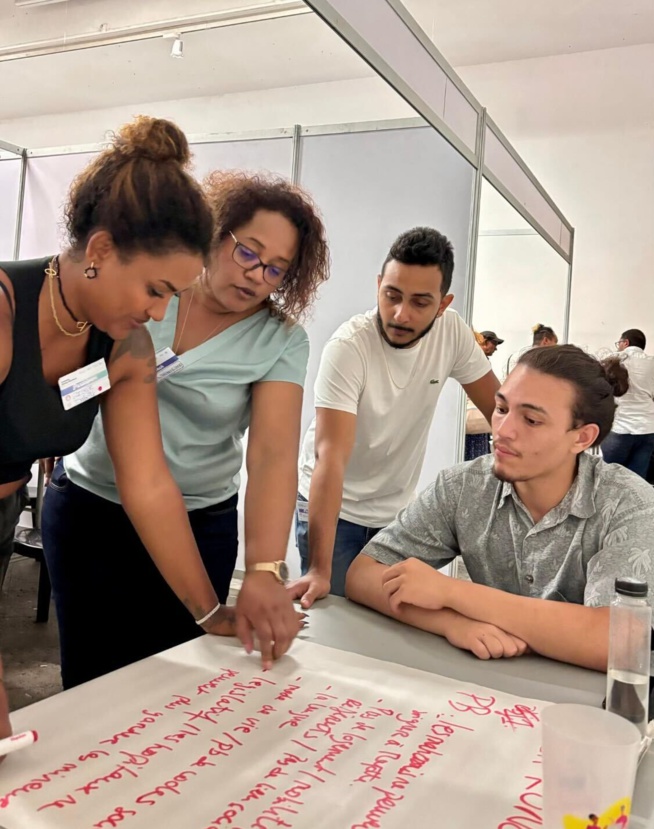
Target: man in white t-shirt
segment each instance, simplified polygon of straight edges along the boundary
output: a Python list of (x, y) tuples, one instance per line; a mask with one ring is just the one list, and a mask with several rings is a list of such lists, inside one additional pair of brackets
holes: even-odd
[(377, 309), (353, 317), (338, 328), (324, 348), (315, 387), (316, 416), (305, 436), (300, 457), (297, 536), (304, 576), (288, 586), (293, 598), (301, 598), (305, 608), (329, 592), (343, 596), (347, 568), (375, 533), (390, 523), (413, 496), (423, 464), (430, 427), (441, 390), (449, 377), (455, 378), (489, 421), (494, 408), (494, 395), (500, 385), (472, 331), (450, 306), (454, 260), (452, 244), (440, 233), (430, 228), (419, 227), (403, 233), (394, 243), (378, 277)]
[(645, 355), (646, 339), (645, 335), (640, 329), (629, 329), (623, 333), (616, 345), (629, 375), (629, 389), (624, 395), (616, 400), (617, 408), (612, 430), (601, 446), (603, 457), (606, 462), (620, 464), (646, 479), (654, 448), (654, 359)]

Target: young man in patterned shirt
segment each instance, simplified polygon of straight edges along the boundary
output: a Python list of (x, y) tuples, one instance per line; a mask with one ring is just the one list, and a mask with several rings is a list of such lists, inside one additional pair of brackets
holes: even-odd
[[(584, 451), (601, 442), (610, 431), (615, 410), (614, 397), (626, 393), (629, 375), (615, 359), (603, 364), (576, 347), (567, 345), (528, 351), (497, 393), (493, 418), (494, 454), (441, 472), (439, 477), (366, 546), (349, 570), (346, 588), (349, 598), (409, 624), (446, 637), (453, 644), (485, 659), (520, 655), (528, 649), (547, 657), (602, 671), (607, 669), (609, 606), (616, 577), (630, 576), (650, 582), (654, 573), (654, 490), (634, 473)], [(437, 571), (460, 554), (473, 582), (453, 579)]]

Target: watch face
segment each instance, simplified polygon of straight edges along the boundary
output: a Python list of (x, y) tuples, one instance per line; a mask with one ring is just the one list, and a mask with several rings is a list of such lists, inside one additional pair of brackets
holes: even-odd
[(279, 564), (279, 574), (281, 578), (284, 582), (288, 581), (289, 577), (289, 571), (286, 562), (282, 561)]

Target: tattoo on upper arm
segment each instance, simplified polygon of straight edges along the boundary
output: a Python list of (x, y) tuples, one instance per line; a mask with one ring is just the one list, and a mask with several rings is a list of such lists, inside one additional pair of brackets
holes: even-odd
[(144, 382), (148, 384), (155, 382), (156, 378), (156, 362), (153, 350), (152, 342), (148, 333), (145, 329), (137, 329), (126, 338), (116, 342), (112, 351), (110, 359), (110, 364), (112, 364), (120, 359), (123, 355), (128, 354), (134, 359), (139, 360), (145, 360), (147, 368), (151, 370), (144, 378)]

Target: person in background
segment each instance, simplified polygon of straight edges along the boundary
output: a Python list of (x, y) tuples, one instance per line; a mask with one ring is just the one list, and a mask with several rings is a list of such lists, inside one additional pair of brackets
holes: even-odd
[(300, 461), (300, 477), (296, 523), (303, 576), (289, 587), (291, 596), (306, 608), (329, 592), (343, 596), (347, 569), (367, 541), (392, 520), (413, 495), (424, 460), (430, 426), (442, 388), (449, 377), (455, 378), (486, 417), (490, 417), (498, 382), (471, 331), (455, 311), (450, 310), (454, 255), (451, 243), (436, 230), (420, 226), (401, 234), (391, 247), (377, 279), (377, 309), (353, 317), (336, 331), (323, 351), (315, 387), (316, 415), (305, 436)]
[[(469, 399), (466, 410), (466, 426), (464, 460), (468, 461), (489, 453), (491, 451), (490, 444), (491, 427), (486, 419)], [(483, 331), (481, 332), (474, 332), (476, 340), (489, 359), (503, 342), (493, 331)]]
[[(285, 590), (285, 558), (297, 493), (297, 469), (303, 389), (309, 351), (308, 337), (297, 320), (305, 316), (328, 275), (329, 257), (323, 224), (307, 194), (280, 177), (216, 171), (205, 181), (205, 191), (215, 220), (209, 263), (195, 286), (172, 299), (162, 322), (149, 326), (161, 369), (157, 388), (165, 457), (182, 494), (195, 540), (220, 603), (226, 602), (238, 551), (237, 505), (244, 432), (249, 429), (246, 458), (245, 529), (246, 572), (238, 601), (265, 593), (278, 614), (291, 603)], [(122, 505), (102, 421), (97, 418), (87, 442), (55, 468), (44, 507), (42, 523), (47, 560), (55, 588), (60, 631), (64, 686), (69, 687), (201, 635), (202, 631), (185, 612), (154, 565)], [(93, 626), (93, 645), (90, 649), (84, 622), (98, 605), (104, 610)], [(257, 633), (265, 646), (278, 641), (279, 633), (272, 626)], [(290, 618), (281, 633), (285, 641), (294, 638), (296, 620)], [(124, 608), (139, 606), (139, 623)]]
[(519, 360), (525, 353), (533, 348), (546, 347), (552, 346), (558, 344), (558, 338), (554, 331), (551, 327), (538, 323), (532, 329), (533, 338), (531, 346), (527, 346), (512, 354), (507, 361), (503, 378), (505, 380), (517, 364)]
[(503, 344), (504, 340), (498, 337), (495, 332), (489, 330), (480, 332), (480, 345), (487, 357), (491, 357), (496, 351), (499, 345)]
[[(0, 656), (0, 740), (12, 735), (12, 729), (9, 717), (9, 710), (7, 697), (4, 685), (4, 677), (2, 660)], [(0, 754), (0, 763), (2, 763), (4, 757)]]
[[(347, 574), (347, 595), (354, 600), (414, 626), (446, 637), (450, 643), (484, 658), (521, 655), (528, 648), (543, 656), (605, 672), (608, 653), (609, 607), (616, 577), (630, 576), (651, 582), (654, 572), (654, 549), (650, 540), (654, 514), (654, 489), (619, 465), (610, 465), (585, 450), (600, 443), (611, 429), (615, 408), (614, 397), (625, 393), (628, 381), (626, 369), (615, 359), (602, 363), (575, 346), (566, 345), (528, 351), (499, 391), (492, 420), (494, 455), (447, 469), (366, 546)], [(437, 571), (461, 554), (472, 582), (451, 578)]]
[[(97, 155), (73, 183), (66, 211), (69, 246), (64, 252), (36, 260), (0, 263), (0, 522), (0, 538), (7, 538), (16, 526), (32, 464), (38, 459), (73, 452), (87, 439), (99, 406), (122, 501), (159, 571), (188, 613), (211, 634), (233, 633), (233, 622), (218, 604), (216, 594), (204, 567), (190, 529), (182, 497), (167, 467), (161, 442), (155, 384), (155, 355), (144, 322), (163, 318), (172, 294), (183, 291), (196, 281), (211, 247), (212, 216), (200, 188), (187, 171), (191, 153), (185, 136), (173, 122), (141, 116), (120, 130), (105, 151)], [(287, 630), (295, 615), (290, 602), (284, 611), (271, 607), (270, 595), (263, 588), (240, 608), (242, 636), (251, 648), (251, 626), (265, 633), (271, 626), (280, 631), (280, 647), (291, 645)], [(90, 595), (89, 615), (81, 622), (85, 631), (94, 630), (107, 609)], [(97, 526), (88, 537), (89, 553), (105, 528)], [(139, 604), (121, 609), (140, 625)], [(54, 597), (59, 588), (54, 572)]]
[(654, 358), (645, 355), (646, 338), (643, 332), (637, 329), (629, 329), (623, 333), (616, 346), (621, 355), (622, 363), (629, 373), (629, 391), (616, 402), (618, 406), (612, 430), (600, 447), (606, 463), (618, 463), (646, 479), (654, 450)]

